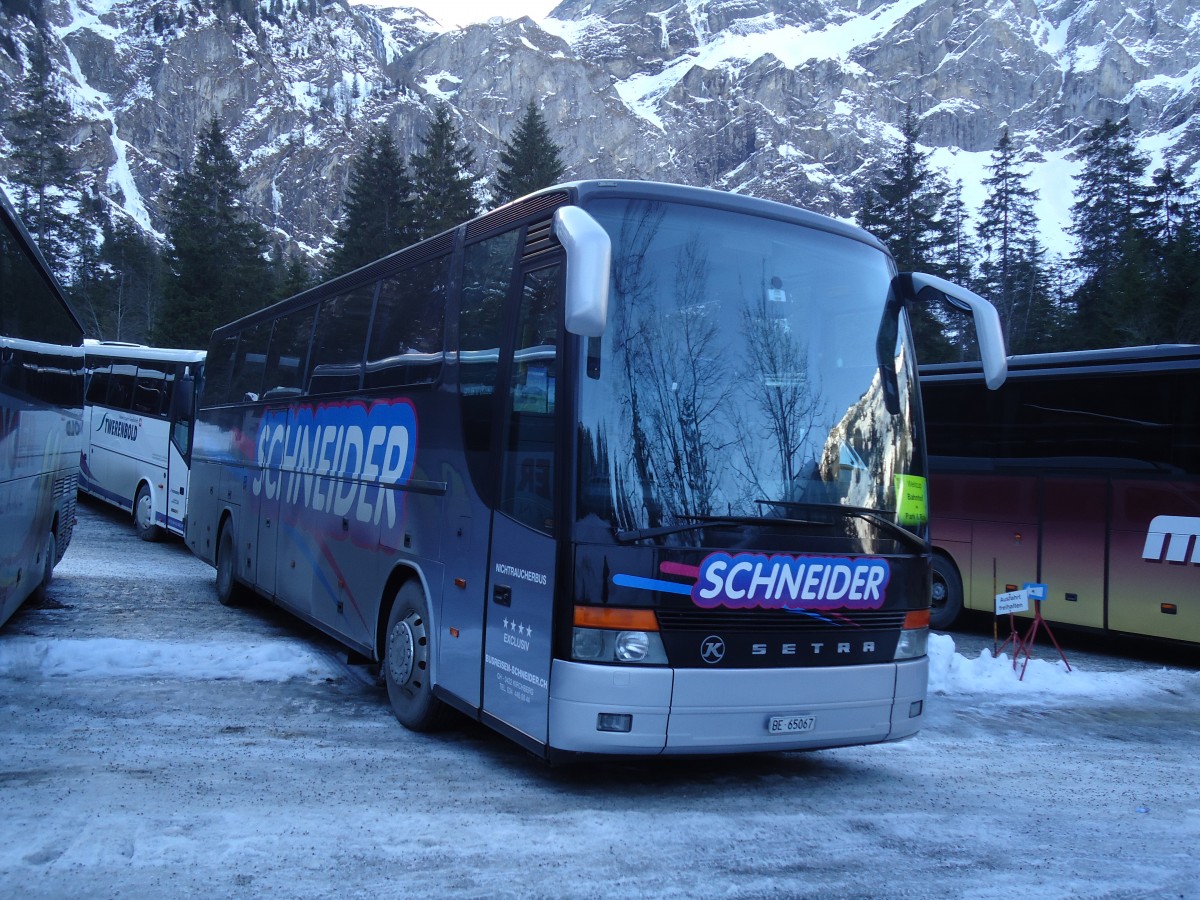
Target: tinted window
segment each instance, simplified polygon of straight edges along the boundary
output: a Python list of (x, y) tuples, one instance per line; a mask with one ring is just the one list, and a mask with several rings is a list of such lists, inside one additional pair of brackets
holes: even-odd
[(359, 389), (368, 327), (376, 284), (371, 284), (342, 295), (322, 301), (318, 317), (309, 387), (310, 393), (328, 393)]
[(49, 277), (26, 249), (6, 214), (0, 224), (0, 297), (4, 298), (0, 306), (0, 334), (26, 340), (67, 345), (79, 345), (81, 336), (80, 329), (48, 281)]
[(253, 401), (260, 399), (266, 365), (266, 354), (272, 323), (266, 322), (254, 325), (242, 331), (238, 345), (231, 379), (230, 398), (233, 402)]
[(316, 314), (316, 306), (286, 314), (275, 321), (271, 339), (264, 385), (263, 399), (292, 396), (302, 392), (305, 382), (310, 343)]
[(90, 371), (86, 396), (87, 402), (94, 405), (102, 405), (106, 402), (109, 383), (111, 379), (111, 363), (93, 360), (88, 363)]
[(232, 334), (213, 343), (207, 355), (203, 371), (203, 383), (201, 389), (202, 405), (209, 406), (231, 402), (229, 389), (232, 370), (238, 342), (238, 334)]
[(381, 282), (369, 347), (366, 383), (367, 387), (390, 387), (434, 382), (440, 373), (445, 326), (445, 310), (449, 255), (416, 266)]
[(135, 390), (137, 366), (129, 363), (114, 362), (112, 369), (112, 375), (108, 388), (106, 404), (112, 408), (126, 410), (131, 409)]
[(169, 410), (169, 388), (168, 373), (169, 365), (158, 366), (142, 364), (138, 367), (131, 407), (133, 411), (157, 417), (165, 417)]

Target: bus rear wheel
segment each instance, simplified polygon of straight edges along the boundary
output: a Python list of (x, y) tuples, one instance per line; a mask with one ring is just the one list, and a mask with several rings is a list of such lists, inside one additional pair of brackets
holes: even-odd
[(390, 612), (385, 637), (383, 669), (389, 697), (396, 718), (408, 729), (420, 732), (433, 731), (444, 726), (448, 717), (448, 708), (432, 694), (430, 663), (432, 648), (427, 601), (420, 583), (410, 579), (398, 591)]
[(152, 498), (147, 485), (143, 484), (138, 488), (134, 504), (134, 522), (138, 537), (144, 541), (153, 542), (160, 540), (163, 533), (161, 527), (155, 524)]
[(933, 558), (933, 567), (930, 626), (936, 630), (945, 630), (951, 627), (963, 610), (963, 592), (962, 579), (953, 563), (948, 558), (936, 553)]

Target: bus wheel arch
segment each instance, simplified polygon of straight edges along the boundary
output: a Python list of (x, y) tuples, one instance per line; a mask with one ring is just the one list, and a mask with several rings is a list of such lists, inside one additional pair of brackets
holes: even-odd
[(434, 631), (429, 612), (429, 602), (422, 580), (411, 570), (399, 570), (389, 579), (388, 596), (392, 598), (388, 607), (386, 624), (381, 635), (379, 652), (382, 672), (395, 717), (409, 730), (420, 732), (434, 731), (446, 725), (449, 709), (432, 694), (432, 662), (434, 650)]
[(932, 560), (931, 627), (936, 630), (944, 630), (950, 628), (962, 612), (964, 604), (963, 581), (956, 564), (946, 553), (935, 551)]
[(136, 489), (133, 508), (133, 518), (138, 537), (144, 541), (153, 542), (160, 540), (163, 534), (163, 529), (154, 522), (154, 503), (153, 496), (149, 483), (143, 480)]

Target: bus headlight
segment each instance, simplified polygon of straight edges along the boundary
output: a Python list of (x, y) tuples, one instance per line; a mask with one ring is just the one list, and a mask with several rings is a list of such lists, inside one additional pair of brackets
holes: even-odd
[(576, 627), (573, 632), (572, 655), (574, 660), (591, 662), (660, 665), (667, 665), (667, 659), (660, 635), (656, 632), (618, 631)]
[(929, 631), (930, 609), (908, 611), (894, 656), (895, 660), (913, 659), (926, 655)]
[(624, 631), (618, 633), (616, 637), (614, 652), (617, 659), (622, 662), (643, 662), (649, 654), (650, 648), (650, 635), (645, 632), (635, 631)]
[(659, 631), (657, 616), (652, 609), (642, 609), (576, 605), (574, 613), (574, 627), (572, 645), (572, 658), (576, 660), (607, 663), (666, 665), (668, 661)]

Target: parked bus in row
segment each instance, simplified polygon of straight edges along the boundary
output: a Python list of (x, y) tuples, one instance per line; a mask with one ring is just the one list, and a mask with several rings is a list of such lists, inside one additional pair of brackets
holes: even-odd
[(187, 544), (217, 570), (217, 595), (229, 604), (246, 588), (276, 602), (381, 666), (394, 712), (409, 729), (433, 729), (450, 707), (486, 723), (538, 755), (714, 753), (832, 747), (903, 739), (920, 727), (926, 690), (930, 575), (922, 421), (906, 304), (933, 297), (973, 310), (994, 383), (1005, 376), (996, 310), (975, 295), (928, 276), (898, 275), (883, 245), (859, 229), (784, 205), (708, 190), (639, 182), (590, 181), (546, 189), (213, 332), (197, 419)]
[(999, 391), (986, 391), (978, 365), (954, 364), (922, 366), (921, 377), (931, 468), (931, 510), (934, 547), (934, 626), (949, 627), (962, 609), (992, 610), (995, 594), (1031, 581), (1049, 586), (1040, 612), (1049, 623), (1200, 643), (1200, 344), (1054, 353), (1014, 357), (1009, 360), (1010, 378)]
[(0, 624), (4, 624), (31, 594), (49, 585), (55, 567), (70, 543), (75, 520), (75, 502), (81, 442), (84, 375), (83, 329), (46, 263), (6, 196), (0, 191)]
[(183, 536), (187, 511), (192, 436), (196, 390), (203, 371), (205, 351), (161, 348), (86, 340), (87, 380), (85, 415), (85, 445), (81, 462), (80, 489), (131, 514), (138, 536), (147, 541), (159, 540), (167, 532)]

